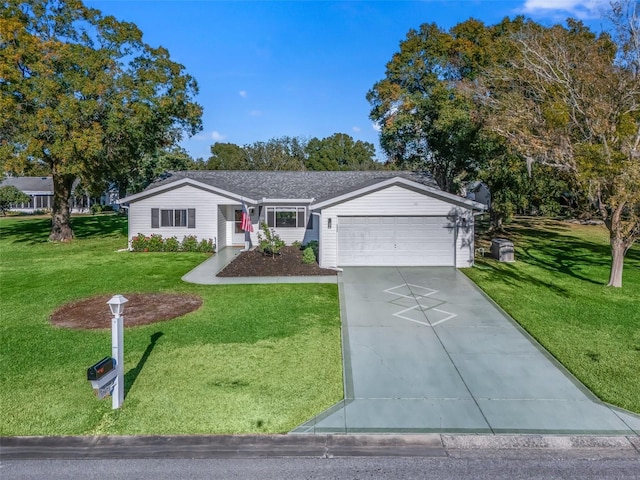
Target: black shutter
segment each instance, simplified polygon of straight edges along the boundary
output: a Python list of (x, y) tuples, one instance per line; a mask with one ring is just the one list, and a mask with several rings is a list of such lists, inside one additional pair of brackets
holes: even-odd
[(196, 228), (196, 209), (188, 209), (188, 225), (187, 223), (188, 228)]
[(152, 208), (151, 211), (151, 228), (159, 228), (159, 209), (157, 208)]

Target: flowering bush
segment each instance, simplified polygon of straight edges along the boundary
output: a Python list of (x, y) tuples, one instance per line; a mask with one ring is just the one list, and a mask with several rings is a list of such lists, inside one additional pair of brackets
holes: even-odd
[(202, 239), (198, 245), (198, 251), (204, 253), (213, 253), (214, 251), (213, 241), (210, 239), (206, 240)]
[(187, 235), (189, 236), (184, 236), (184, 237), (181, 244), (181, 249), (182, 251), (193, 252), (197, 252), (198, 250), (198, 241), (196, 236), (192, 235)]
[(166, 238), (164, 242), (164, 247), (163, 251), (168, 252), (176, 252), (180, 251), (180, 243), (175, 236), (167, 238)]
[(143, 234), (139, 233), (131, 239), (131, 249), (137, 252), (144, 251), (148, 251), (148, 238)]
[(199, 242), (197, 237), (192, 235), (184, 237), (180, 243), (175, 236), (164, 239), (160, 234), (153, 234), (149, 236), (139, 233), (131, 239), (131, 250), (135, 252), (192, 252), (215, 253), (215, 246), (211, 239), (203, 239)]

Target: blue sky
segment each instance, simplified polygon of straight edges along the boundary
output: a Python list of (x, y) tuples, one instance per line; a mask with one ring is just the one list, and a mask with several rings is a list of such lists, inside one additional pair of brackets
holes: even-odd
[(209, 158), (211, 145), (218, 141), (243, 145), (280, 136), (326, 137), (336, 133), (347, 133), (355, 139), (374, 143), (379, 153), (378, 133), (368, 117), (370, 106), (365, 97), (376, 81), (384, 78), (385, 67), (409, 29), (433, 22), (446, 29), (471, 17), (493, 24), (505, 17), (523, 14), (545, 24), (561, 21), (570, 16), (584, 19), (596, 29), (599, 24), (598, 15), (604, 0), (578, 0), (356, 1), (270, 1), (108, 0), (86, 0), (86, 4), (122, 20), (133, 21), (143, 32), (145, 41), (151, 45), (167, 47), (173, 59), (183, 65), (199, 84), (200, 92), (196, 100), (204, 107), (203, 132), (181, 143), (194, 158)]

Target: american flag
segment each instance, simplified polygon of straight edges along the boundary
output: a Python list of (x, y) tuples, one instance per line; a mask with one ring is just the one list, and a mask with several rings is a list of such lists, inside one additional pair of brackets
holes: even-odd
[(253, 228), (248, 210), (243, 199), (242, 204), (242, 210), (241, 227), (243, 231), (248, 232), (253, 232)]

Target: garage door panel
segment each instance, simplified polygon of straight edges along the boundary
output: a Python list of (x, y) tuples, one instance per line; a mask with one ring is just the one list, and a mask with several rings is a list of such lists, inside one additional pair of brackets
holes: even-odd
[(338, 264), (346, 266), (366, 265), (431, 266), (454, 266), (454, 231), (446, 217), (340, 217), (338, 223)]

